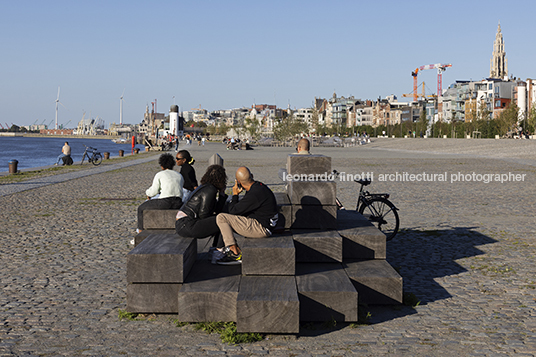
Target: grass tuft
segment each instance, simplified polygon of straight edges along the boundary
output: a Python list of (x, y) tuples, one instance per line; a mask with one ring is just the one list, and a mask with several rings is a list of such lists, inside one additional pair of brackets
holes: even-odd
[(208, 333), (219, 333), (222, 342), (232, 345), (243, 343), (251, 343), (259, 341), (263, 339), (263, 335), (256, 333), (237, 333), (236, 323), (232, 322), (203, 322), (201, 323), (197, 323), (193, 326), (195, 330), (200, 330), (204, 331)]

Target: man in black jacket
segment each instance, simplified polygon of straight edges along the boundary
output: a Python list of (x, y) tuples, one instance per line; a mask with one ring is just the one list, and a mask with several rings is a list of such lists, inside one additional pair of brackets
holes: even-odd
[[(265, 185), (262, 182), (254, 181), (253, 176), (247, 167), (240, 167), (236, 173), (236, 177), (235, 184), (233, 188), (233, 195), (228, 209), (229, 213), (221, 213), (217, 215), (216, 222), (221, 232), (225, 247), (223, 252), (225, 256), (216, 262), (220, 265), (241, 264), (241, 251), (235, 240), (233, 231), (247, 238), (264, 238), (270, 236), (277, 222), (277, 206), (275, 197), (272, 191)], [(247, 191), (243, 198), (239, 201), (239, 195), (243, 190)]]

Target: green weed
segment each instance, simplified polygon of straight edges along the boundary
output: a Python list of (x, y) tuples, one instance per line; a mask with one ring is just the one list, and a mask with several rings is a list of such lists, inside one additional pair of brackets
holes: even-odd
[(133, 320), (137, 320), (138, 314), (136, 313), (130, 313), (126, 311), (119, 309), (118, 310), (118, 316), (120, 320), (127, 319), (133, 321)]
[(208, 333), (219, 333), (222, 342), (232, 345), (243, 343), (251, 343), (259, 341), (263, 339), (263, 335), (256, 333), (237, 333), (236, 323), (232, 322), (204, 322), (202, 323), (197, 323), (193, 326), (195, 330), (200, 330), (204, 331)]

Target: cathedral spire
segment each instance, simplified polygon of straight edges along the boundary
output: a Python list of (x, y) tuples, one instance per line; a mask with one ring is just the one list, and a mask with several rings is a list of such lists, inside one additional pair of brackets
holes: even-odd
[(504, 45), (503, 38), (501, 30), (500, 21), (499, 22), (498, 27), (493, 49), (492, 57), (490, 61), (490, 78), (497, 78), (502, 79), (508, 76), (507, 60), (505, 51), (504, 50)]

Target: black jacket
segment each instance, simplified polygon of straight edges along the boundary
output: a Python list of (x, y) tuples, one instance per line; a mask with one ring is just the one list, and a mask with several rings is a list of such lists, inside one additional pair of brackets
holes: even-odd
[(227, 196), (222, 193), (217, 201), (216, 197), (219, 190), (214, 185), (210, 184), (203, 184), (193, 191), (189, 199), (184, 203), (180, 209), (183, 212), (189, 217), (193, 219), (203, 219), (221, 211), (226, 200)]
[(259, 181), (255, 181), (251, 187), (239, 201), (239, 195), (234, 195), (229, 205), (229, 213), (231, 214), (244, 216), (255, 219), (264, 227), (272, 231), (277, 222), (278, 216), (278, 211), (275, 197), (272, 191), (265, 185)]
[(183, 187), (189, 191), (193, 191), (195, 187), (199, 186), (198, 185), (194, 168), (190, 165), (190, 164), (186, 163), (181, 166), (181, 168), (180, 172), (184, 179), (184, 182)]

